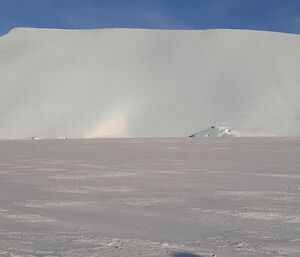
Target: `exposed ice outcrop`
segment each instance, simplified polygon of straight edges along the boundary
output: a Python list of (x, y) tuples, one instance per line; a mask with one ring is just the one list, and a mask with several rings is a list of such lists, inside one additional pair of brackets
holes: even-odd
[(211, 127), (207, 129), (193, 134), (189, 136), (190, 138), (195, 137), (209, 137), (213, 138), (226, 137), (234, 137), (236, 136), (231, 133), (231, 128), (223, 126), (211, 126)]

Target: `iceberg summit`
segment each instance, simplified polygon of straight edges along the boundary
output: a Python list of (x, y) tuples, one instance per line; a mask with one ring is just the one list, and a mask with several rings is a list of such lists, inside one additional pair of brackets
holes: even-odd
[(187, 137), (195, 131), (207, 128), (212, 124), (225, 124), (239, 131), (243, 136), (252, 135), (300, 136), (300, 35), (255, 31), (231, 30), (161, 30), (127, 29), (71, 30), (17, 28), (0, 38), (0, 138), (22, 138), (34, 136), (40, 138), (77, 137)]

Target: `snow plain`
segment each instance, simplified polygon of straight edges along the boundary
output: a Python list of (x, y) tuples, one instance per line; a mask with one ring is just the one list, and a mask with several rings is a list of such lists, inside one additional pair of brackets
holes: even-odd
[(300, 35), (253, 31), (229, 30), (181, 31), (126, 29), (109, 29), (74, 31), (70, 30), (29, 29), (15, 29), (0, 39), (0, 138), (15, 138), (34, 137), (54, 138), (59, 136), (78, 137), (184, 137), (213, 125), (225, 125), (242, 132), (241, 136), (254, 135), (300, 136), (300, 86)]
[(295, 257), (300, 255), (300, 140), (289, 138), (229, 138), (225, 139), (140, 139), (16, 140), (0, 141), (0, 256), (82, 256), (127, 257), (148, 256), (171, 257), (206, 257), (210, 256), (225, 257), (239, 256), (248, 257)]

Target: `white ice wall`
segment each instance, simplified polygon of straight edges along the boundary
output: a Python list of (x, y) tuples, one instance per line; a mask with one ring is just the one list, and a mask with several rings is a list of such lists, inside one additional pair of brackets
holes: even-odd
[(30, 136), (53, 137), (66, 135), (70, 137), (99, 136), (185, 136), (215, 124), (226, 125), (241, 131), (268, 133), (277, 135), (300, 136), (300, 35), (295, 35), (278, 33), (230, 30), (182, 31), (121, 29), (87, 30), (83, 31), (36, 29), (15, 29), (0, 39), (0, 138), (17, 138)]

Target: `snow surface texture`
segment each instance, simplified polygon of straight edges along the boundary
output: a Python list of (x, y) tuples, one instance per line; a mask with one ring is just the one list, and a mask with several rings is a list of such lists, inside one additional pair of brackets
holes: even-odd
[(117, 137), (136, 136), (141, 137), (186, 136), (215, 124), (222, 124), (244, 132), (239, 135), (277, 135), (300, 136), (300, 39), (299, 35), (266, 32), (231, 30), (179, 31), (127, 29), (72, 30), (28, 29), (15, 29), (0, 39), (0, 138), (45, 137)]
[(87, 257), (214, 257), (300, 257), (300, 139), (268, 138), (251, 139), (247, 138), (222, 139), (144, 139), (60, 140), (16, 140), (0, 141), (0, 256)]

